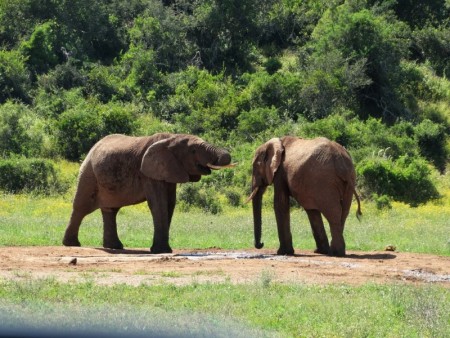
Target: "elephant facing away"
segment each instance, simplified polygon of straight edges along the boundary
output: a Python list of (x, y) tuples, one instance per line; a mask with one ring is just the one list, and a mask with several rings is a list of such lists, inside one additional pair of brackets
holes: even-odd
[[(262, 145), (257, 149), (253, 160), (252, 191), (248, 201), (252, 200), (253, 205), (255, 248), (262, 248), (261, 237), (261, 208), (262, 198), (267, 186), (274, 184), (274, 207), (278, 231), (280, 246), (277, 253), (281, 255), (294, 255), (290, 225), (290, 210), (289, 197), (291, 196), (304, 208), (307, 213), (316, 244), (316, 253), (327, 254), (335, 256), (345, 256), (345, 243), (343, 235), (344, 227), (354, 194), (358, 203), (357, 216), (361, 215), (360, 201), (355, 189), (356, 173), (350, 156), (344, 147), (323, 137), (312, 139), (304, 139), (288, 136), (281, 138), (274, 138)], [(322, 214), (329, 222), (332, 239), (329, 244), (323, 221)]]
[(149, 250), (153, 253), (172, 253), (169, 243), (169, 229), (176, 202), (176, 183), (198, 182), (202, 175), (209, 175), (212, 169), (230, 167), (231, 157), (228, 151), (216, 147), (207, 143), (198, 137), (191, 135), (160, 133), (151, 136), (141, 137), (131, 137), (117, 134), (106, 136), (93, 146), (80, 168), (77, 189), (73, 203), (73, 209), (62, 243), (67, 246), (81, 246), (78, 238), (79, 228), (84, 217), (95, 210), (100, 208), (103, 218), (103, 244), (104, 248), (122, 249), (123, 245), (118, 236), (117, 230), (116, 215), (121, 207), (147, 201), (153, 217), (154, 229), (153, 244)]

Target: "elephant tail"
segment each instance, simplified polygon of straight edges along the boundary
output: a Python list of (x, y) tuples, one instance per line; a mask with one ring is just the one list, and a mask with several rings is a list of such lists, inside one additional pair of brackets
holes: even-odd
[(356, 189), (354, 189), (353, 193), (357, 201), (358, 205), (357, 212), (356, 211), (356, 216), (359, 221), (361, 221), (361, 216), (362, 216), (360, 200), (358, 195), (356, 191)]

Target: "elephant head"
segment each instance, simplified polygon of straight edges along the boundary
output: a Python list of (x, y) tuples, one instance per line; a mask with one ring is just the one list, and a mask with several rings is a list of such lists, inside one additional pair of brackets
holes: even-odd
[(252, 191), (247, 201), (248, 203), (251, 199), (253, 203), (254, 229), (255, 241), (255, 247), (259, 249), (263, 247), (264, 243), (261, 243), (261, 219), (262, 197), (266, 189), (266, 187), (272, 184), (274, 177), (282, 161), (284, 150), (281, 140), (278, 138), (274, 138), (257, 148), (253, 161), (252, 184)]
[(212, 169), (220, 169), (235, 166), (231, 163), (231, 156), (226, 150), (218, 148), (205, 142), (200, 138), (189, 135), (175, 135), (159, 141), (150, 146), (145, 153), (142, 159), (141, 166), (141, 172), (146, 176), (153, 179), (174, 183), (196, 182), (200, 180), (201, 175), (209, 175)]

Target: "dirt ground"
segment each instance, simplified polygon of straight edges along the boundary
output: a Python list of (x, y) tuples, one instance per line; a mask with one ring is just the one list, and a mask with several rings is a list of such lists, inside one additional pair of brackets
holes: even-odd
[(83, 247), (78, 248), (58, 246), (52, 247), (0, 247), (0, 279), (18, 279), (51, 277), (64, 282), (94, 281), (99, 284), (108, 285), (116, 283), (125, 283), (131, 285), (172, 283), (178, 285), (193, 283), (218, 283), (227, 281), (233, 283), (255, 283), (269, 281), (285, 283), (334, 284), (343, 283), (353, 285), (359, 285), (367, 282), (378, 283), (393, 283), (419, 284), (434, 283), (450, 288), (450, 257), (390, 251), (376, 252), (366, 252), (348, 251), (346, 257), (340, 258), (324, 256), (307, 251), (296, 251), (296, 256), (276, 256), (274, 250), (261, 250), (251, 249), (231, 251), (214, 248), (198, 250), (174, 250), (174, 254), (150, 255), (147, 249), (109, 250), (101, 248)]

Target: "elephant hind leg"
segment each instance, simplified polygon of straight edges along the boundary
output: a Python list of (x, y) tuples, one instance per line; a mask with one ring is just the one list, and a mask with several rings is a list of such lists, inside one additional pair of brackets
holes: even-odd
[(66, 228), (63, 240), (63, 245), (68, 246), (79, 246), (81, 245), (78, 238), (79, 229), (82, 221), (85, 216), (95, 211), (98, 207), (97, 202), (96, 191), (92, 189), (84, 189), (79, 185), (73, 204), (72, 213), (68, 224)]
[(343, 212), (340, 204), (333, 208), (329, 208), (323, 212), (323, 214), (329, 223), (331, 235), (331, 239), (329, 255), (341, 257), (345, 256), (346, 252), (346, 247), (344, 238), (343, 234), (345, 221), (342, 220), (342, 214)]
[(306, 210), (310, 223), (313, 234), (316, 244), (316, 248), (314, 252), (322, 254), (329, 254), (330, 248), (327, 235), (324, 226), (321, 214), (318, 210), (314, 210), (310, 209), (311, 210)]
[(330, 230), (332, 238), (331, 241), (330, 246), (330, 250), (329, 254), (332, 256), (336, 256), (341, 257), (345, 256), (346, 252), (346, 247), (345, 240), (343, 234), (344, 228), (344, 224), (342, 224), (340, 219), (336, 220), (338, 221), (330, 221)]
[(88, 206), (79, 206), (74, 203), (72, 213), (68, 224), (66, 228), (63, 240), (63, 245), (68, 246), (81, 246), (78, 238), (79, 230), (82, 221), (85, 216), (93, 212), (98, 207)]
[(103, 220), (103, 248), (119, 249), (123, 249), (123, 245), (118, 236), (117, 229), (116, 217), (118, 212), (120, 208), (103, 208), (101, 209)]

